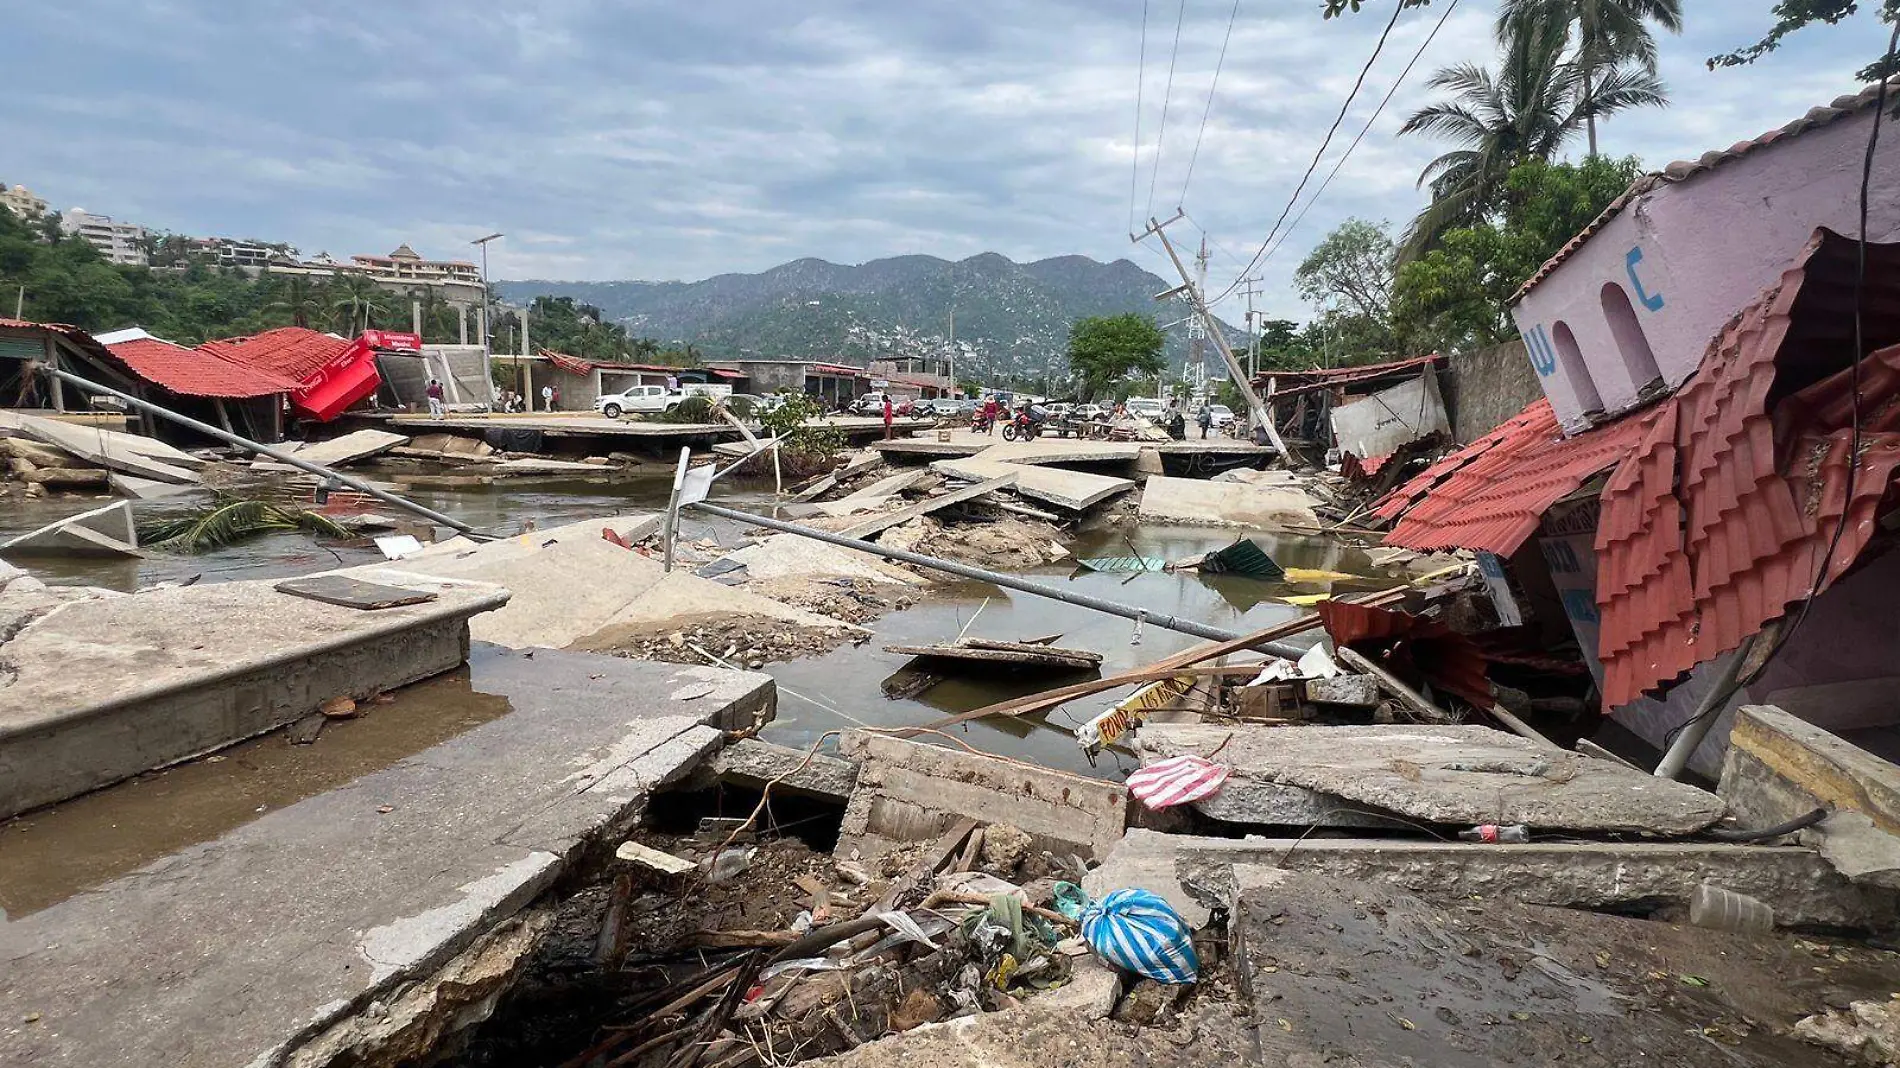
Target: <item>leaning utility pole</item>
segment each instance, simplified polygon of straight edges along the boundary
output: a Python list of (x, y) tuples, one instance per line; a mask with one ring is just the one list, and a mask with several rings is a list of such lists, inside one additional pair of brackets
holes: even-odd
[(1183, 213), (1163, 223), (1152, 219), (1142, 237), (1151, 234), (1158, 237), (1182, 280), (1180, 291), (1188, 296), (1191, 308), (1198, 314), (1227, 366), (1228, 372), (1249, 408), (1254, 425), (1263, 428), (1283, 460), (1292, 461), (1293, 455), (1280, 435), (1269, 409), (1253, 388), (1251, 380), (1239, 363), (1218, 324), (1205, 304), (1204, 295), (1196, 286), (1186, 267), (1165, 233), (1165, 227), (1183, 217)]

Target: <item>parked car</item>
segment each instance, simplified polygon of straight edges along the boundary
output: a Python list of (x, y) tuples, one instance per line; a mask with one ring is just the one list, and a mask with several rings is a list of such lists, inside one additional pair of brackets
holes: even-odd
[(594, 402), (595, 410), (612, 419), (618, 419), (624, 414), (660, 414), (678, 403), (684, 396), (677, 391), (658, 385), (633, 386), (619, 393), (600, 396)]
[(1126, 409), (1130, 414), (1153, 420), (1158, 420), (1162, 418), (1165, 412), (1165, 406), (1160, 400), (1151, 398), (1129, 398), (1126, 402)]
[(1235, 414), (1231, 408), (1223, 404), (1211, 404), (1209, 409), (1213, 419), (1213, 424), (1216, 428), (1225, 429), (1233, 425), (1236, 418)]
[(1108, 414), (1108, 410), (1099, 405), (1091, 403), (1077, 404), (1070, 413), (1072, 418), (1084, 420), (1091, 420)]

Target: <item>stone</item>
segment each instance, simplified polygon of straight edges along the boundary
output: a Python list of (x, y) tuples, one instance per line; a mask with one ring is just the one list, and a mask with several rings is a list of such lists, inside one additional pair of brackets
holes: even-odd
[(1722, 798), (1691, 786), (1635, 772), (1611, 763), (1540, 747), (1527, 739), (1479, 725), (1233, 727), (1192, 724), (1148, 724), (1141, 729), (1142, 748), (1162, 756), (1208, 753), (1218, 746), (1234, 777), (1301, 787), (1378, 810), (1434, 822), (1524, 824), (1533, 828), (1687, 834), (1709, 826), (1725, 813)]
[(1859, 812), (1888, 834), (1900, 834), (1900, 767), (1772, 705), (1744, 705), (1737, 711), (1718, 789), (1744, 828), (1759, 829), (1779, 824), (1821, 806)]
[(1037, 499), (1069, 511), (1085, 511), (1112, 497), (1134, 488), (1136, 484), (1127, 479), (991, 459), (979, 455), (966, 459), (939, 460), (930, 464), (931, 469), (950, 477), (968, 481), (992, 479), (1011, 474), (1016, 474), (1015, 490), (1020, 496)]
[(968, 817), (988, 825), (1008, 824), (1027, 833), (1038, 845), (1097, 859), (1107, 854), (1126, 827), (1127, 795), (1117, 784), (978, 754), (852, 730), (842, 738), (841, 754), (862, 764), (841, 830), (839, 852), (848, 857), (854, 848), (873, 859), (898, 843), (935, 840), (959, 818)]
[(899, 1004), (889, 1018), (890, 1029), (899, 1032), (907, 1031), (927, 1023), (935, 1022), (945, 1015), (946, 1007), (940, 999), (923, 987), (915, 987)]
[(0, 543), (0, 553), (15, 555), (54, 554), (64, 556), (140, 556), (130, 502), (121, 501), (73, 515)]
[[(501, 650), (479, 685), (513, 710), (333, 790), (284, 807), (82, 894), (0, 925), (0, 1005), (30, 1005), (45, 1017), (35, 1028), (0, 1026), (0, 1063), (63, 1066), (178, 1064), (209, 1068), (279, 1065), (418, 1063), (437, 1023), (479, 1020), (534, 942), (531, 905), (579, 860), (624, 838), (651, 792), (681, 777), (729, 723), (750, 720), (773, 699), (773, 683), (763, 676), (549, 651), (526, 656)], [(716, 682), (717, 693), (681, 706), (663, 698), (692, 682)], [(383, 1044), (395, 1050), (386, 1060), (370, 1054)], [(527, 937), (509, 933), (518, 916)]]
[(1883, 1068), (1900, 1060), (1900, 1001), (1889, 999), (1884, 1001), (1863, 1000), (1852, 1002), (1845, 1012), (1831, 1008), (1797, 1022), (1793, 1032), (1805, 1041), (1835, 1051), (1874, 1068)]
[(1297, 488), (1159, 476), (1148, 478), (1136, 511), (1139, 519), (1187, 525), (1212, 525), (1264, 530), (1319, 527), (1315, 500)]
[(1307, 699), (1313, 703), (1341, 705), (1363, 708), (1377, 707), (1383, 699), (1376, 679), (1366, 675), (1345, 674), (1333, 678), (1309, 679), (1305, 684)]
[(337, 694), (368, 696), (454, 668), (468, 655), (468, 618), (506, 603), (507, 591), (479, 583), (447, 584), (409, 576), (439, 596), (433, 601), (371, 612), (280, 594), (267, 579), (148, 589), (130, 595), (73, 601), (29, 620), (6, 643), (8, 672), (0, 672), (0, 768), (0, 817), (50, 803), (294, 722)]
[(992, 871), (1008, 876), (1014, 873), (1028, 855), (1034, 842), (1029, 834), (1007, 823), (993, 823), (985, 828), (980, 851), (982, 866)]

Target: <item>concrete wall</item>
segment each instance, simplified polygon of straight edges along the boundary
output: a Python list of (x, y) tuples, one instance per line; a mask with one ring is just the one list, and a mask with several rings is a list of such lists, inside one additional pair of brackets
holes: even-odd
[[(1681, 182), (1664, 182), (1638, 197), (1520, 301), (1513, 314), (1528, 345), (1529, 359), (1566, 430), (1574, 432), (1603, 416), (1641, 404), (1655, 379), (1673, 388), (1696, 369), (1711, 338), (1734, 313), (1776, 282), (1820, 226), (1857, 235), (1857, 202), (1862, 164), (1873, 114), (1873, 109), (1759, 150)], [(1869, 239), (1878, 242), (1900, 239), (1900, 185), (1875, 181), (1870, 202)], [(1900, 138), (1882, 138), (1874, 174), (1900, 173)]]
[(736, 365), (749, 379), (751, 392), (762, 395), (784, 390), (803, 392), (806, 387), (806, 366), (801, 364), (774, 363), (745, 361)]
[(1530, 365), (1524, 343), (1519, 339), (1453, 357), (1448, 370), (1440, 376), (1440, 388), (1449, 411), (1456, 441), (1468, 444), (1516, 415), (1527, 405), (1545, 395), (1539, 378)]

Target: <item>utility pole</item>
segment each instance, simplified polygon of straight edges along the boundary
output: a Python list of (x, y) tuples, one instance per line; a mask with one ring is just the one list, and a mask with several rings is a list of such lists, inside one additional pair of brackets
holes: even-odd
[[(1189, 327), (1190, 352), (1185, 376), (1196, 399), (1204, 401), (1205, 397), (1206, 374), (1205, 349), (1208, 330), (1207, 324), (1201, 316), (1190, 318)], [(1205, 293), (1209, 254), (1204, 233), (1196, 259), (1196, 273), (1195, 292)]]
[(1268, 408), (1253, 388), (1251, 380), (1239, 363), (1205, 303), (1203, 292), (1196, 287), (1192, 277), (1165, 233), (1165, 227), (1184, 216), (1179, 213), (1165, 223), (1153, 220), (1143, 235), (1153, 234), (1158, 237), (1183, 282), (1182, 289), (1188, 295), (1192, 309), (1198, 314), (1226, 364), (1229, 375), (1239, 390), (1250, 411), (1254, 425), (1262, 427), (1284, 460), (1292, 460), (1293, 456), (1280, 435)]
[(1261, 335), (1254, 305), (1254, 297), (1259, 292), (1256, 287), (1259, 280), (1258, 276), (1245, 278), (1247, 304), (1246, 325), (1249, 336), (1249, 352), (1248, 371), (1250, 376), (1257, 375)]
[(949, 309), (948, 324), (948, 335), (949, 353), (948, 362), (951, 396), (955, 397), (959, 391), (956, 375), (955, 311), (954, 302)]
[(491, 401), (495, 394), (492, 372), (492, 350), (489, 328), (491, 309), (487, 277), (488, 273), (488, 244), (494, 240), (502, 238), (504, 234), (496, 232), (471, 242), (481, 249), (481, 286), (483, 298), (478, 319), (478, 333), (483, 355), (483, 373), (486, 380), (486, 389)]

